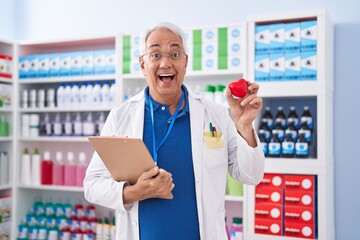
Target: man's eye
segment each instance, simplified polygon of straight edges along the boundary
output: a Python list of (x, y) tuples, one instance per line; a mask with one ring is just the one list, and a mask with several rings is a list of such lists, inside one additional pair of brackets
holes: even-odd
[(159, 53), (152, 53), (151, 56), (153, 59), (159, 59), (161, 56), (161, 54)]
[(178, 52), (174, 52), (172, 53), (171, 54), (172, 58), (176, 59), (180, 57), (180, 53)]

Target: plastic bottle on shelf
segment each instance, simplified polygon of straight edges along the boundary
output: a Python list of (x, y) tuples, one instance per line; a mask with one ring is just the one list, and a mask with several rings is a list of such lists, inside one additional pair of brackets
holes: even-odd
[(53, 166), (54, 177), (53, 182), (54, 185), (64, 185), (64, 164), (62, 154), (62, 152), (58, 151), (57, 150), (55, 160)]
[(55, 203), (54, 208), (54, 213), (57, 218), (63, 216), (65, 216), (64, 207), (64, 205), (62, 203), (60, 199)]
[(278, 108), (275, 118), (275, 126), (276, 124), (276, 123), (279, 119), (281, 123), (281, 124), (284, 129), (286, 128), (287, 119), (282, 106), (278, 106), (277, 110)]
[(85, 177), (86, 170), (88, 165), (85, 153), (84, 152), (80, 152), (79, 155), (79, 161), (77, 165), (76, 166), (76, 186), (83, 186), (83, 181)]
[(80, 91), (79, 89), (80, 95), (80, 107), (84, 108), (85, 106), (86, 108), (87, 99), (86, 88), (87, 84), (88, 83), (84, 82), (82, 84), (81, 82)]
[(59, 236), (59, 230), (56, 224), (53, 223), (49, 225), (48, 228), (48, 235), (47, 240), (58, 240)]
[(50, 108), (54, 108), (55, 106), (55, 90), (53, 88), (49, 88), (48, 90), (47, 88), (46, 95), (46, 107)]
[(37, 219), (33, 220), (29, 223), (28, 224), (29, 228), (28, 229), (28, 238), (26, 239), (31, 240), (34, 239), (32, 240), (38, 239), (38, 230), (39, 230), (36, 220)]
[(313, 118), (312, 114), (311, 114), (308, 106), (304, 106), (304, 108), (303, 112), (301, 116), (301, 125), (304, 122), (306, 122), (310, 130), (311, 129), (312, 131), (313, 127)]
[(9, 160), (7, 152), (3, 151), (1, 152), (0, 153), (0, 185), (5, 185), (9, 183)]
[(32, 156), (31, 163), (31, 181), (33, 185), (40, 185), (41, 183), (41, 158), (39, 152), (37, 148), (35, 148)]
[(73, 123), (74, 136), (82, 136), (83, 134), (83, 121), (82, 123), (80, 112), (77, 112), (76, 115), (75, 119)]
[(63, 107), (64, 107), (64, 95), (65, 85), (64, 83), (60, 83), (57, 89), (56, 94), (56, 105), (58, 108)]
[(21, 159), (21, 173), (20, 175), (21, 179), (21, 183), (25, 185), (30, 185), (31, 183), (31, 159), (28, 148), (25, 148)]
[(48, 230), (45, 219), (44, 219), (39, 222), (38, 234), (37, 239), (40, 240), (46, 240), (46, 238), (47, 240)]
[(96, 207), (94, 205), (90, 204), (88, 206), (87, 204), (86, 211), (86, 215), (91, 228), (93, 231), (94, 232), (96, 233), (96, 229), (98, 220), (96, 217)]
[(74, 212), (76, 216), (78, 219), (82, 216), (85, 215), (85, 211), (84, 206), (81, 202), (81, 200), (77, 200), (79, 201), (74, 205)]
[(260, 129), (259, 132), (259, 138), (260, 142), (262, 145), (263, 152), (265, 156), (268, 156), (268, 141), (265, 136), (265, 131), (262, 129)]
[(99, 218), (96, 226), (96, 240), (103, 240), (103, 233), (104, 225), (103, 220)]
[(64, 96), (63, 99), (64, 107), (67, 108), (72, 107), (73, 100), (72, 97), (72, 87), (70, 82), (67, 82), (65, 86), (63, 96)]
[(230, 240), (243, 240), (243, 231), (242, 218), (240, 218), (234, 217), (233, 220), (231, 227), (231, 231)]
[(204, 96), (204, 98), (209, 100), (214, 101), (214, 99), (215, 87), (212, 85), (207, 85), (205, 89)]
[(72, 208), (73, 208), (71, 203), (70, 203), (68, 199), (64, 204), (63, 207), (64, 205), (64, 212), (66, 217), (69, 218), (70, 218), (72, 212)]
[(52, 125), (50, 120), (49, 113), (45, 113), (44, 118), (41, 120), (40, 125), (40, 136), (51, 136), (52, 134)]
[(262, 122), (264, 119), (265, 121), (266, 122), (268, 127), (270, 130), (273, 129), (274, 125), (274, 120), (273, 116), (271, 112), (271, 108), (269, 106), (265, 107), (265, 109), (264, 113), (261, 117)]
[(117, 102), (116, 101), (116, 85), (115, 80), (112, 80), (110, 87), (110, 92), (109, 90), (110, 98), (110, 106), (112, 107), (116, 106)]
[(30, 108), (36, 108), (37, 102), (37, 96), (36, 89), (30, 89), (30, 96), (29, 100)]
[(297, 141), (298, 135), (298, 131), (296, 127), (295, 126), (293, 121), (288, 121), (287, 127), (285, 131), (286, 132), (287, 130), (290, 134), (293, 140), (293, 141)]
[(299, 137), (296, 143), (295, 144), (295, 154), (297, 158), (307, 158), (309, 155), (309, 144), (306, 139), (305, 134), (302, 130), (299, 130)]
[(93, 88), (93, 100), (92, 105), (95, 106), (100, 106), (102, 105), (102, 101), (101, 86), (99, 81), (96, 81)]
[(22, 91), (21, 106), (21, 107), (25, 109), (29, 107), (29, 93), (27, 89), (23, 89)]
[(273, 134), (271, 140), (268, 145), (268, 156), (271, 157), (280, 157), (281, 151), (281, 143), (279, 139), (277, 134)]
[(282, 156), (287, 157), (285, 158), (290, 158), (294, 157), (295, 149), (295, 144), (293, 138), (292, 138), (290, 130), (286, 130), (285, 133), (285, 138), (283, 142), (282, 143), (281, 152), (282, 150)]
[(93, 105), (93, 97), (94, 99), (93, 92), (93, 85), (91, 81), (90, 80), (87, 84), (86, 89), (86, 103), (84, 107), (89, 108), (93, 106), (92, 103)]
[(72, 87), (71, 90), (71, 98), (72, 100), (71, 107), (78, 108), (80, 107), (81, 99), (79, 84), (78, 82), (74, 82)]
[(105, 216), (104, 221), (102, 234), (103, 238), (101, 239), (106, 240), (110, 240), (111, 238), (110, 223), (109, 219), (106, 217)]
[(71, 240), (71, 231), (69, 226), (67, 222), (66, 223), (62, 223), (62, 225), (60, 227), (60, 233), (59, 231), (60, 240)]
[(268, 121), (265, 119), (261, 119), (261, 122), (259, 127), (259, 131), (262, 130), (263, 130), (264, 137), (265, 137), (267, 141), (270, 141), (271, 137), (271, 131), (269, 127), (268, 126)]
[(55, 116), (55, 118), (53, 122), (52, 123), (53, 135), (56, 136), (61, 136), (63, 133), (62, 124), (60, 116), (60, 114), (58, 111)]
[(91, 240), (95, 239), (95, 233), (92, 229), (90, 225), (91, 224), (86, 224), (86, 227), (84, 231), (83, 232), (83, 240)]
[(9, 129), (10, 129), (8, 120), (7, 120), (5, 115), (1, 115), (0, 118), (0, 136), (2, 136), (6, 137), (10, 135)]
[(272, 135), (277, 135), (279, 139), (280, 143), (281, 142), (284, 140), (285, 136), (285, 129), (283, 128), (282, 121), (281, 119), (276, 119), (275, 125), (273, 129), (272, 130)]
[(290, 111), (287, 117), (287, 124), (289, 124), (289, 122), (293, 122), (294, 126), (297, 128), (299, 128), (300, 123), (298, 114), (297, 114), (295, 106), (290, 106)]
[(224, 89), (226, 88), (224, 85), (218, 84), (215, 89), (214, 96), (214, 101), (219, 104), (222, 105), (224, 105), (226, 101), (224, 93)]
[(101, 112), (98, 119), (95, 123), (95, 135), (100, 135), (104, 125), (105, 121), (105, 117), (104, 112)]
[(51, 185), (53, 182), (53, 163), (50, 156), (50, 152), (46, 151), (45, 150), (41, 164), (41, 184), (47, 185)]
[(311, 130), (308, 126), (307, 122), (303, 122), (300, 127), (299, 130), (299, 136), (301, 131), (303, 133), (305, 138), (308, 143), (312, 143), (311, 142), (312, 137)]
[(115, 240), (116, 238), (115, 239), (116, 235), (116, 230), (115, 215), (114, 217), (113, 215), (112, 220), (110, 227), (110, 238), (111, 240)]
[(27, 240), (28, 238), (28, 232), (29, 228), (26, 222), (26, 220), (27, 219), (23, 218), (18, 226), (18, 231), (17, 240)]
[(39, 197), (37, 200), (36, 198), (36, 202), (35, 200), (33, 211), (34, 209), (34, 214), (38, 216), (40, 215), (44, 215), (45, 213), (45, 208), (44, 204)]
[(50, 197), (46, 202), (44, 206), (45, 208), (45, 215), (48, 217), (53, 216), (55, 213), (54, 203), (52, 201)]
[(83, 123), (83, 135), (86, 136), (91, 136), (95, 135), (95, 124), (92, 117), (92, 113), (90, 111), (87, 116), (85, 121)]
[(67, 161), (64, 167), (64, 185), (67, 186), (75, 186), (75, 181), (76, 165), (73, 152), (71, 152), (71, 151), (67, 153)]
[(73, 134), (73, 126), (71, 118), (69, 111), (68, 113), (66, 113), (65, 121), (63, 123), (64, 129), (63, 127), (64, 131), (64, 136), (72, 136)]
[(101, 88), (101, 105), (104, 107), (110, 107), (110, 87), (109, 82), (105, 81), (103, 84), (103, 86)]
[(37, 107), (40, 108), (45, 108), (45, 90), (43, 89), (38, 89), (37, 92)]

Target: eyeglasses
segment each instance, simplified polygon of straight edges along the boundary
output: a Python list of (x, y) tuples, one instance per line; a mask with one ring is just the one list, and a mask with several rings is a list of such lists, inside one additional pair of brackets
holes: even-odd
[(178, 51), (169, 52), (165, 53), (166, 52), (155, 51), (157, 52), (149, 52), (142, 55), (140, 56), (142, 57), (146, 55), (148, 55), (151, 62), (155, 62), (160, 60), (161, 58), (166, 56), (169, 57), (171, 58), (169, 59), (176, 61), (180, 60), (183, 56), (187, 56), (186, 55), (184, 52)]

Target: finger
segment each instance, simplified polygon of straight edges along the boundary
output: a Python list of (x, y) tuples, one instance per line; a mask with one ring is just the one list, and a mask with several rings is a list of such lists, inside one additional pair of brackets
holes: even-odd
[(234, 98), (230, 90), (229, 86), (227, 86), (225, 91), (225, 95), (228, 102), (229, 106), (233, 106), (239, 103), (237, 102), (240, 101), (238, 98)]
[(249, 95), (242, 100), (240, 104), (244, 107), (246, 105), (258, 96), (254, 94), (251, 94)]
[(259, 85), (256, 83), (250, 83), (248, 80), (249, 85), (248, 88), (249, 92), (253, 94), (257, 94), (257, 93), (259, 89)]
[(143, 179), (149, 179), (154, 177), (159, 174), (160, 171), (158, 167), (156, 165), (155, 167), (143, 173), (141, 176)]
[(253, 106), (258, 108), (262, 106), (262, 99), (261, 97), (257, 97), (255, 98), (252, 100), (251, 100), (249, 104)]

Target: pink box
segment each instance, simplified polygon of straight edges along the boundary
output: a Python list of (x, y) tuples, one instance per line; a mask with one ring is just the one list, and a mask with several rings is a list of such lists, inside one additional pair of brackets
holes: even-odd
[(310, 191), (290, 190), (286, 189), (284, 195), (284, 200), (285, 206), (291, 205), (294, 206), (310, 207), (315, 208), (316, 204), (315, 199), (315, 193)]
[(283, 189), (270, 187), (265, 188), (263, 187), (258, 188), (257, 186), (255, 193), (255, 200), (256, 204), (259, 203), (270, 203), (283, 204), (283, 198), (284, 196)]
[(302, 238), (312, 239), (316, 239), (317, 237), (315, 226), (314, 224), (306, 224), (290, 222), (285, 221), (284, 226), (284, 235), (287, 236)]
[(315, 209), (311, 207), (307, 207), (289, 206), (285, 206), (284, 211), (284, 218), (286, 222), (294, 222), (299, 223), (310, 224), (315, 225), (316, 223)]
[(282, 174), (273, 174), (265, 173), (263, 178), (259, 185), (256, 187), (272, 187), (283, 188), (284, 186), (284, 175)]
[(285, 175), (285, 181), (284, 179), (286, 189), (292, 189), (310, 191), (315, 191), (316, 187), (316, 177), (312, 175)]
[(256, 234), (260, 234), (275, 235), (280, 236), (283, 234), (283, 230), (282, 221), (271, 220), (267, 220), (255, 218), (255, 223), (254, 230)]
[(279, 204), (278, 204), (259, 203), (255, 204), (255, 218), (260, 219), (274, 220), (281, 221), (283, 220), (283, 205)]

